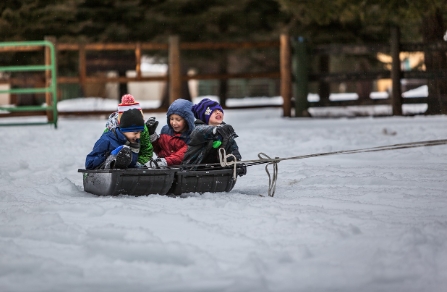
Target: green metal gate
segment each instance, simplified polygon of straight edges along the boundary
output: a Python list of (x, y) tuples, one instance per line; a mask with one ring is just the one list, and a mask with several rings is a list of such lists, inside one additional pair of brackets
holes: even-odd
[(55, 129), (57, 126), (58, 115), (57, 108), (57, 81), (56, 68), (55, 49), (53, 43), (43, 40), (45, 41), (6, 42), (0, 44), (0, 52), (24, 51), (24, 48), (37, 47), (41, 49), (45, 47), (45, 64), (41, 65), (30, 65), (8, 66), (0, 66), (0, 72), (14, 72), (45, 71), (46, 74), (45, 87), (41, 88), (12, 88), (5, 90), (0, 90), (0, 93), (27, 94), (40, 93), (45, 93), (47, 96), (46, 101), (46, 105), (36, 106), (16, 106), (10, 107), (0, 106), (0, 110), (8, 112), (40, 112), (45, 111), (47, 116), (47, 122), (32, 122), (10, 123), (0, 123), (0, 126), (29, 125), (54, 124)]

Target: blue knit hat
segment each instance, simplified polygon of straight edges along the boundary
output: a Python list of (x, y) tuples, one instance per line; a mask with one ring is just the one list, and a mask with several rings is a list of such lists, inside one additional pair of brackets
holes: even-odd
[(143, 116), (141, 111), (137, 109), (131, 109), (126, 111), (121, 115), (119, 126), (121, 132), (140, 132), (144, 130), (144, 121)]
[(196, 118), (208, 124), (209, 122), (210, 117), (214, 110), (219, 110), (223, 112), (223, 109), (219, 103), (215, 101), (211, 100), (207, 98), (204, 98), (197, 104), (192, 107), (192, 110)]

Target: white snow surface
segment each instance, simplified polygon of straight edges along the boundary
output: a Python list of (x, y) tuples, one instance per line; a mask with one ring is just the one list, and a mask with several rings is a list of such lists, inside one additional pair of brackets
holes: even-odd
[[(102, 197), (83, 192), (82, 174), (76, 171), (84, 166), (85, 158), (104, 129), (105, 117), (61, 117), (56, 130), (52, 125), (1, 127), (0, 174), (0, 291), (447, 291), (447, 146), (438, 146), (344, 155), (337, 155), (280, 162), (275, 197), (267, 197), (268, 178), (263, 165), (249, 167), (247, 175), (239, 178), (233, 190), (228, 193), (185, 194), (176, 198), (161, 195)], [(225, 121), (233, 125), (239, 137), (237, 141), (244, 160), (257, 159), (258, 153), (263, 152), (272, 157), (286, 157), (332, 151), (358, 149), (412, 142), (447, 138), (447, 116), (324, 118), (283, 118), (281, 108), (243, 110), (225, 110)], [(160, 123), (159, 130), (166, 122), (166, 115), (145, 112), (145, 117), (156, 116)]]

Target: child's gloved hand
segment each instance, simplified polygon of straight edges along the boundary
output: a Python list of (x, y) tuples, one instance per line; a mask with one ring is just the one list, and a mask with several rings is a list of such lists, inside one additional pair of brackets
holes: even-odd
[(151, 135), (155, 133), (156, 129), (157, 128), (159, 123), (156, 119), (155, 117), (151, 117), (146, 121), (146, 125), (148, 129), (149, 135)]
[(129, 148), (130, 146), (131, 151), (137, 154), (139, 153), (140, 149), (140, 142), (132, 142), (134, 143), (129, 143)]
[(167, 167), (167, 162), (165, 158), (157, 158), (156, 160), (156, 164), (157, 163), (159, 167)]
[(216, 132), (223, 138), (223, 140), (233, 139), (239, 136), (234, 132), (234, 130), (232, 126), (228, 124), (224, 124), (224, 125), (219, 126), (216, 128)]
[(150, 163), (150, 167), (153, 168), (157, 168), (157, 169), (161, 167), (167, 167), (167, 162), (165, 158), (158, 158), (154, 160), (151, 160)]
[(118, 146), (118, 147), (111, 151), (111, 155), (117, 155), (124, 147), (128, 147), (129, 146), (122, 145), (120, 146)]

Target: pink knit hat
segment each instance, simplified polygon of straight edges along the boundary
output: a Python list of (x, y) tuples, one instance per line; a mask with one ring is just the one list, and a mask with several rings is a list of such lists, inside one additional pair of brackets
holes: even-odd
[(141, 107), (139, 103), (135, 101), (135, 98), (130, 94), (126, 94), (122, 96), (121, 102), (118, 106), (118, 113), (122, 113), (130, 109), (136, 109), (141, 110)]

